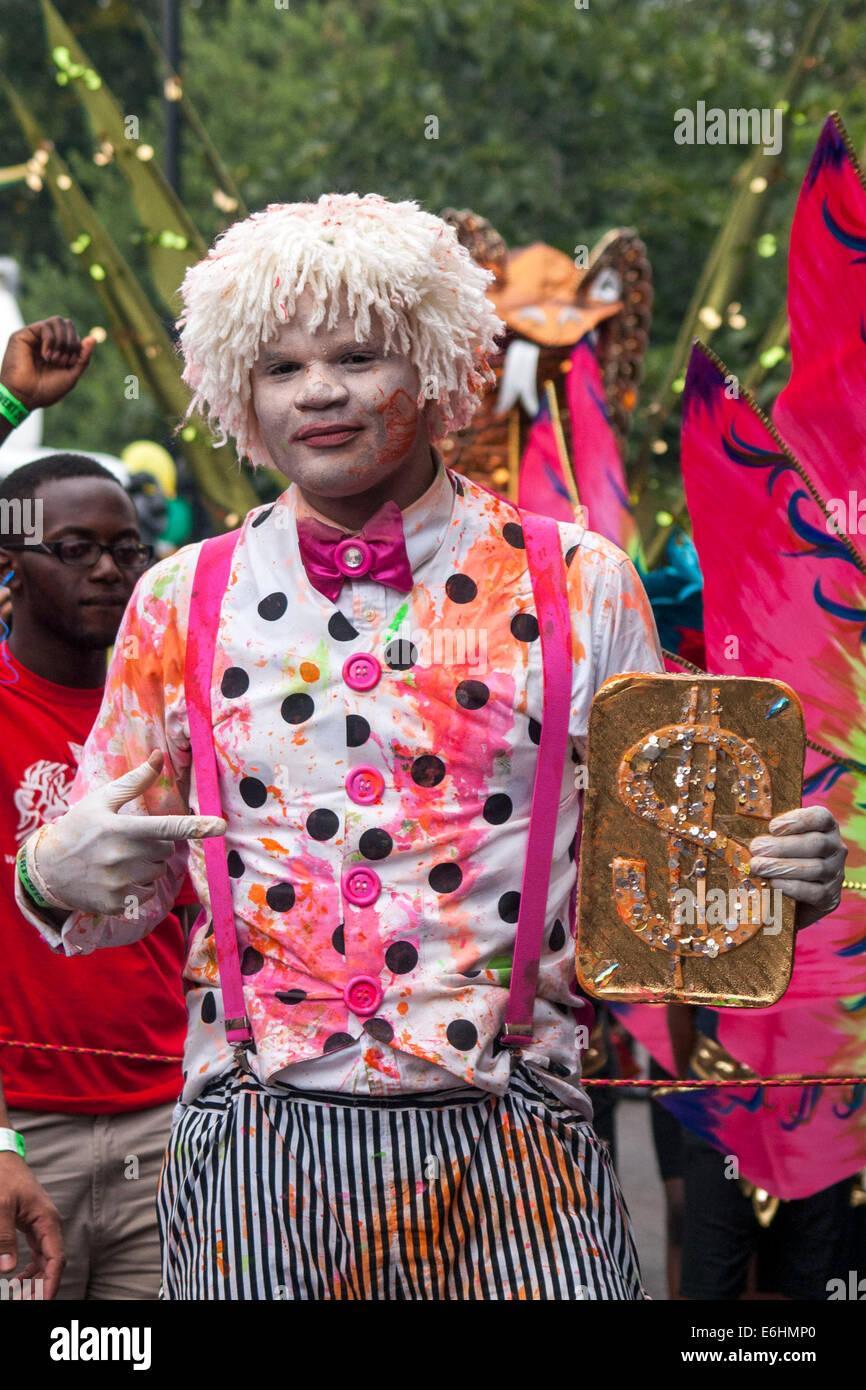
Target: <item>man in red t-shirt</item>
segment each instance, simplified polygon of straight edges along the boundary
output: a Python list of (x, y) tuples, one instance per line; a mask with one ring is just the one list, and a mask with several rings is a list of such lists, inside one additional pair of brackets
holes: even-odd
[[(3, 1116), (0, 1090), (0, 1130), (24, 1136), (29, 1167), (49, 1195), (39, 1193), (19, 1156), (7, 1148), (0, 1153), (0, 1274), (9, 1277), (17, 1224), (26, 1231), (36, 1257), (22, 1274), (44, 1274), (43, 1294), (51, 1295), (60, 1263), (55, 1256), (56, 1221), (51, 1201), (61, 1216), (67, 1258), (59, 1289), (60, 1298), (156, 1299), (161, 1274), (155, 1195), (173, 1107), (182, 1086), (181, 1063), (186, 1027), (181, 978), (185, 936), (177, 916), (169, 916), (151, 936), (111, 953), (68, 958), (45, 949), (15, 905), (13, 888), (17, 847), (39, 824), (63, 813), (79, 755), (102, 701), (106, 656), (135, 583), (152, 556), (141, 546), (135, 508), (120, 483), (97, 462), (77, 454), (57, 454), (17, 469), (0, 484), (0, 561), (12, 601), (12, 632), (0, 624), (0, 946), (4, 966), (0, 982), (0, 1062), (9, 1117)], [(21, 399), (21, 360), (28, 371), (48, 340), (47, 325), (69, 320), (50, 320), (21, 329), (9, 342), (0, 380)], [(195, 901), (187, 883), (178, 903)]]

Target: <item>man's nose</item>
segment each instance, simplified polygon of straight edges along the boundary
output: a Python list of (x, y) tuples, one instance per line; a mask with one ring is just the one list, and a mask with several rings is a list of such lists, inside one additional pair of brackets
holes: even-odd
[(345, 386), (335, 373), (326, 366), (309, 366), (304, 373), (295, 402), (298, 408), (320, 409), (331, 405), (345, 402), (348, 398), (348, 392)]
[(116, 583), (118, 576), (122, 582), (122, 588), (131, 594), (131, 589), (128, 585), (129, 575), (116, 562), (110, 551), (104, 550), (97, 563), (91, 570), (91, 579), (101, 582)]

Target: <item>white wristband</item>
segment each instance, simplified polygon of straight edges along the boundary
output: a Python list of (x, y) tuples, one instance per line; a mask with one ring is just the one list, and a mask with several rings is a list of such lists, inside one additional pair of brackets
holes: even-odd
[(0, 1152), (11, 1151), (18, 1153), (22, 1159), (26, 1159), (26, 1143), (23, 1135), (9, 1128), (0, 1128)]

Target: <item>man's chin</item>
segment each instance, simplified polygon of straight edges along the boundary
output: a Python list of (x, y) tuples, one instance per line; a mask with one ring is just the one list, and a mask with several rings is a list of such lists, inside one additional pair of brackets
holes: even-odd
[(373, 462), (365, 462), (348, 457), (341, 459), (335, 457), (312, 466), (306, 460), (300, 466), (284, 461), (277, 469), (289, 483), (294, 482), (302, 492), (325, 498), (344, 499), (362, 495), (384, 485), (399, 472), (407, 460), (401, 460), (385, 469)]
[(76, 634), (76, 639), (81, 647), (87, 650), (106, 650), (115, 643), (119, 626), (119, 621), (112, 624), (97, 624), (80, 628)]

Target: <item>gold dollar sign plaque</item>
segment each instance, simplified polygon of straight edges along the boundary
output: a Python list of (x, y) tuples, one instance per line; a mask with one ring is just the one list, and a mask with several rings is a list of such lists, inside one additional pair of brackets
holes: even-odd
[(802, 707), (795, 692), (782, 682), (758, 678), (630, 674), (609, 678), (595, 695), (589, 721), (586, 789), (579, 875), (577, 973), (581, 987), (594, 997), (630, 1002), (682, 1002), (749, 1007), (772, 1005), (785, 993), (793, 967), (795, 903), (773, 882), (750, 874), (749, 842), (776, 816), (801, 804), (805, 741)]

